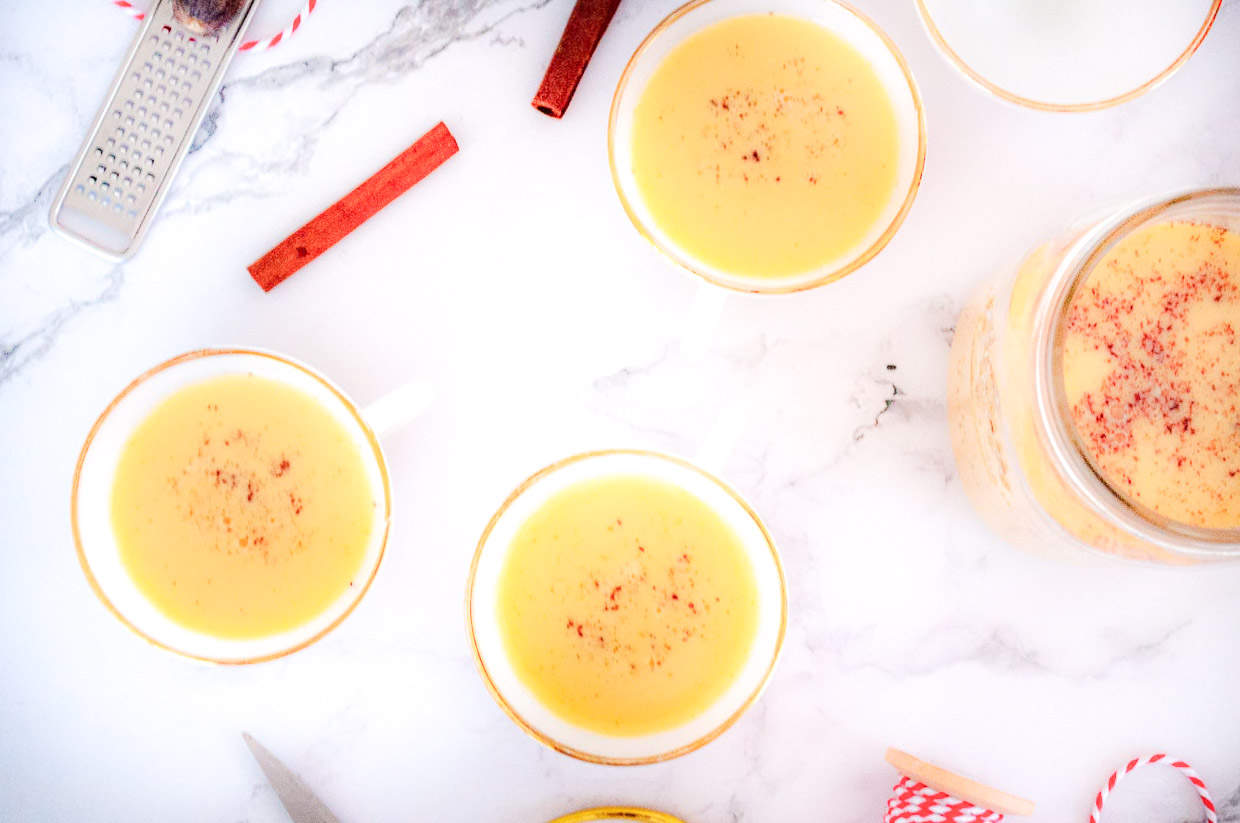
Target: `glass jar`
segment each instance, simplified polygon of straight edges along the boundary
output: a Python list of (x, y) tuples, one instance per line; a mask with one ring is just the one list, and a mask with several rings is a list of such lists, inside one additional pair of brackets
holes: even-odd
[(1077, 291), (1110, 250), (1137, 231), (1163, 223), (1183, 221), (1240, 231), (1240, 188), (1204, 190), (1143, 201), (1098, 220), (1084, 221), (1032, 251), (1017, 268), (985, 285), (963, 311), (957, 323), (949, 370), (948, 407), (952, 440), (962, 484), (982, 516), (1000, 534), (1022, 548), (1067, 559), (1083, 559), (1091, 552), (1163, 564), (1186, 564), (1240, 558), (1240, 528), (1202, 528), (1160, 516), (1113, 487), (1093, 463), (1076, 431), (1062, 376), (1064, 318)]
[(1221, 0), (1094, 0), (1084, 3), (1013, 2), (983, 3), (954, 0), (916, 0), (915, 4), (929, 37), (948, 62), (975, 85), (1009, 103), (1049, 112), (1081, 112), (1097, 110), (1127, 102), (1157, 87), (1182, 67), (1203, 43), (1221, 9)]

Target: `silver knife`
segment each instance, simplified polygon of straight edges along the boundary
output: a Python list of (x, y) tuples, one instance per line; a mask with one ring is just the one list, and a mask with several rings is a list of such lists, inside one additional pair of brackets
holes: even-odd
[(249, 734), (243, 732), (242, 737), (265, 775), (287, 813), (292, 823), (340, 823), (332, 813), (295, 774)]

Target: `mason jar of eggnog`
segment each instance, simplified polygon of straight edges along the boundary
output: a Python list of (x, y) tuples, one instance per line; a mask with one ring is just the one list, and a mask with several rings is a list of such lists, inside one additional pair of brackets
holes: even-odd
[(1148, 200), (1074, 227), (1032, 251), (1016, 268), (986, 285), (960, 315), (952, 348), (948, 392), (951, 435), (963, 485), (982, 516), (1009, 541), (1040, 553), (1080, 559), (1089, 552), (1164, 564), (1185, 564), (1240, 558), (1240, 188), (1205, 190)]

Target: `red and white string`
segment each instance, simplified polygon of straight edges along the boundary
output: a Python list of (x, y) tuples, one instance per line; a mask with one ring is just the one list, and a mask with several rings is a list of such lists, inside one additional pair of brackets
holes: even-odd
[(1172, 760), (1165, 754), (1156, 754), (1151, 756), (1132, 760), (1112, 774), (1097, 795), (1088, 823), (1100, 823), (1102, 810), (1108, 797), (1122, 779), (1133, 771), (1144, 766), (1161, 762), (1181, 772), (1195, 788), (1205, 809), (1206, 823), (1219, 823), (1214, 802), (1204, 782), (1193, 768), (1183, 760)]
[[(243, 42), (238, 48), (239, 51), (262, 51), (273, 48), (289, 38), (298, 30), (306, 18), (312, 14), (317, 5), (317, 0), (307, 0), (304, 6), (285, 29), (268, 38)], [(113, 5), (138, 20), (145, 19), (146, 12), (127, 0), (107, 0)]]
[(886, 823), (1000, 823), (1004, 818), (1003, 814), (980, 807), (937, 790), (904, 775), (895, 786), (887, 805)]
[[(904, 775), (894, 788), (892, 796), (888, 801), (885, 823), (1002, 823), (1004, 815), (932, 788)], [(1089, 819), (1089, 823), (1101, 823), (1101, 815), (1108, 797), (1122, 779), (1135, 770), (1150, 764), (1162, 763), (1181, 772), (1195, 788), (1205, 810), (1205, 823), (1219, 823), (1214, 802), (1203, 780), (1189, 764), (1182, 760), (1173, 760), (1165, 753), (1131, 760), (1111, 775), (1097, 795)]]

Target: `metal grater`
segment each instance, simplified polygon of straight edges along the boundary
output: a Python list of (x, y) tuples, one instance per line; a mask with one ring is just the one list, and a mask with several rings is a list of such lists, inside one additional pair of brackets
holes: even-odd
[(212, 35), (197, 36), (173, 19), (174, 0), (155, 0), (67, 176), (52, 205), (49, 222), (54, 230), (112, 260), (125, 260), (137, 250), (162, 202), (234, 54), (252, 14), (260, 0), (248, 0), (231, 22)]

